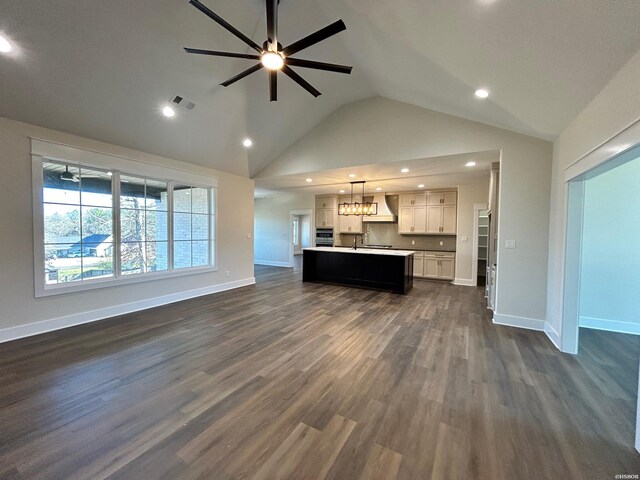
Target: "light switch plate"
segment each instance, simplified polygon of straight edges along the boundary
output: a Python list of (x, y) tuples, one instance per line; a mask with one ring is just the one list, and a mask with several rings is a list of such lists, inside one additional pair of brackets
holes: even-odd
[(505, 248), (510, 249), (515, 249), (516, 247), (516, 241), (514, 240), (505, 240)]
[(411, 243), (413, 245), (415, 245), (415, 240), (412, 240)]
[(461, 237), (461, 242), (466, 242), (468, 241), (468, 237), (464, 236)]

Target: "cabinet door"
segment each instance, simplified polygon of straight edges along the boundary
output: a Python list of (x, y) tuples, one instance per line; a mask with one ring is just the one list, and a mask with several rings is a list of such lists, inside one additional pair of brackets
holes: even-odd
[(441, 233), (456, 234), (457, 228), (457, 206), (453, 205), (442, 206), (442, 225)]
[(423, 277), (424, 275), (424, 255), (422, 254), (416, 254), (418, 253), (414, 254), (413, 269), (413, 276), (416, 277)]
[(335, 225), (335, 219), (334, 217), (335, 213), (335, 209), (331, 208), (333, 209), (325, 209), (326, 221), (326, 226), (329, 227), (334, 227)]
[(412, 233), (413, 223), (413, 207), (399, 207), (399, 220), (398, 224), (399, 228), (399, 233)]
[(327, 210), (325, 209), (317, 209), (316, 212), (316, 227), (327, 227)]
[(440, 229), (442, 225), (442, 221), (443, 207), (439, 206), (426, 206), (427, 210), (426, 215), (427, 219), (426, 230), (427, 233), (440, 233)]
[(349, 233), (349, 228), (351, 224), (350, 222), (351, 216), (338, 215), (338, 232), (341, 233)]
[(455, 205), (457, 202), (457, 192), (445, 192), (442, 194), (443, 200), (443, 204), (448, 205)]
[(363, 233), (363, 224), (362, 217), (360, 216), (353, 216), (355, 217), (350, 217), (352, 218), (351, 225), (351, 232), (354, 233)]
[(414, 197), (414, 201), (413, 205), (418, 205), (420, 206), (427, 205), (427, 194), (425, 193), (423, 194), (415, 194)]
[(317, 209), (324, 208), (335, 208), (336, 206), (336, 198), (334, 197), (316, 197), (315, 204), (315, 205)]
[(413, 227), (414, 225), (413, 233), (426, 233), (427, 223), (427, 206), (419, 206), (413, 208)]
[(403, 195), (399, 195), (399, 205), (400, 207), (405, 206), (412, 206), (413, 204), (414, 199), (414, 195), (410, 194), (407, 194)]
[(443, 201), (441, 201), (443, 197), (441, 193), (437, 192), (428, 192), (427, 195), (427, 205), (441, 205)]
[(454, 279), (454, 259), (449, 258), (447, 259), (439, 259), (440, 268), (439, 277), (443, 279)]
[(439, 277), (439, 261), (437, 258), (429, 257), (425, 256), (424, 261), (424, 277), (437, 278)]

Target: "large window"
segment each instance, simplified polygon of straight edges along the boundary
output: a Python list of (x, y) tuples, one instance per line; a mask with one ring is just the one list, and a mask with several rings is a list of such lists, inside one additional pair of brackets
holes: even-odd
[(76, 289), (93, 288), (105, 283), (125, 283), (130, 281), (188, 273), (194, 269), (213, 268), (214, 262), (215, 188), (124, 173), (117, 170), (103, 169), (50, 160), (41, 160), (39, 164), (42, 168), (41, 203), (43, 266), (41, 273), (43, 294)]

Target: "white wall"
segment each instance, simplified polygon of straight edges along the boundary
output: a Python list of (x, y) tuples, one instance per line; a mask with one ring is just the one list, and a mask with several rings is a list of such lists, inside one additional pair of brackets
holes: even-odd
[(256, 176), (261, 177), (308, 173), (333, 168), (384, 163), (482, 151), (501, 151), (501, 194), (499, 224), (501, 240), (516, 240), (518, 248), (513, 250), (498, 249), (499, 272), (497, 289), (496, 318), (501, 322), (543, 329), (546, 310), (547, 257), (549, 218), (549, 199), (552, 153), (552, 143), (505, 130), (380, 97), (376, 97), (342, 106), (292, 146)]
[(311, 195), (303, 195), (283, 193), (271, 197), (255, 199), (255, 264), (290, 267), (291, 230), (290, 225), (290, 211), (298, 209), (313, 209), (315, 205), (315, 197)]
[[(489, 192), (489, 182), (487, 178), (487, 182), (476, 184), (458, 186), (458, 212), (457, 225), (455, 283), (465, 285), (474, 285), (475, 280), (472, 275), (473, 261), (473, 238), (475, 234), (473, 230), (474, 224), (474, 204), (479, 203), (487, 203)], [(466, 242), (461, 241), (463, 237), (467, 238)]]
[(584, 215), (582, 247), (580, 303), (580, 325), (629, 333), (640, 333), (640, 158), (635, 159), (586, 181), (584, 187)]
[[(246, 236), (253, 231), (253, 180), (184, 163), (6, 119), (0, 117), (0, 148), (3, 173), (0, 177), (0, 251), (1, 258), (0, 279), (0, 341), (131, 311), (167, 301), (188, 297), (253, 282), (253, 241)], [(35, 298), (34, 278), (30, 137), (38, 138), (163, 166), (167, 166), (218, 178), (218, 257), (219, 271), (94, 290), (39, 298)]]
[(557, 336), (562, 333), (563, 294), (567, 216), (567, 186), (564, 179), (565, 169), (577, 162), (586, 155), (640, 120), (640, 52), (638, 52), (615, 76), (558, 138), (554, 144), (554, 153), (552, 175), (551, 208), (549, 235), (549, 272), (547, 302), (547, 320), (553, 330), (552, 335)]

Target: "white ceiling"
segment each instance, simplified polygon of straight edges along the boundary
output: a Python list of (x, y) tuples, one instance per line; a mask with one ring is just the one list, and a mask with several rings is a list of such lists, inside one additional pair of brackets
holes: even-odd
[[(259, 72), (226, 89), (217, 85), (252, 64), (246, 60), (200, 57), (183, 53), (182, 46), (246, 52), (249, 48), (183, 0), (53, 0), (3, 0), (0, 30), (19, 47), (15, 55), (0, 57), (0, 115), (243, 175), (253, 175), (342, 104), (378, 95), (549, 139), (561, 132), (640, 46), (640, 3), (636, 0), (393, 0), (281, 0), (280, 41), (286, 45), (342, 17), (348, 30), (295, 56), (355, 66), (352, 76), (301, 69), (297, 70), (324, 94), (316, 100), (284, 76), (279, 83), (279, 102), (269, 104), (266, 73)], [(265, 37), (264, 10), (262, 0), (202, 0), (207, 5), (260, 44)], [(178, 93), (196, 102), (197, 108), (169, 120), (159, 115), (160, 106)], [(493, 95), (483, 102), (474, 98), (473, 91), (479, 86), (487, 87)], [(255, 147), (246, 152), (240, 142), (247, 134), (254, 139)]]
[[(350, 193), (350, 181), (366, 181), (365, 194), (374, 193), (378, 187), (383, 192), (395, 192), (419, 190), (418, 185), (423, 184), (425, 189), (445, 188), (488, 181), (491, 162), (499, 162), (499, 152), (488, 151), (471, 154), (454, 155), (381, 164), (363, 165), (355, 167), (318, 171), (307, 174), (298, 174), (274, 177), (260, 178), (255, 179), (255, 198), (261, 198), (273, 196), (283, 193), (293, 193), (317, 195), (330, 194), (341, 194), (340, 190)], [(464, 165), (471, 160), (477, 164), (471, 168)], [(354, 193), (361, 192), (361, 186), (354, 186)], [(410, 172), (404, 173), (400, 171), (407, 167)], [(310, 183), (305, 180), (312, 179)], [(348, 175), (356, 175), (352, 178)]]

